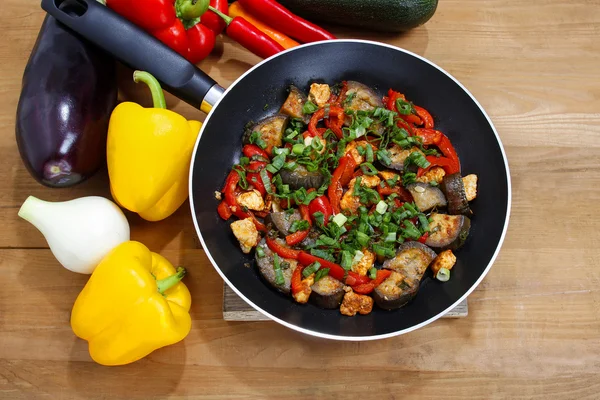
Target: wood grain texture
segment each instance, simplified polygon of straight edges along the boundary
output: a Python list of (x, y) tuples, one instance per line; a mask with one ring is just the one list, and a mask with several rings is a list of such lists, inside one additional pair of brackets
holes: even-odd
[[(78, 187), (65, 190), (48, 190), (30, 178), (19, 158), (14, 137), (14, 118), (22, 73), (44, 15), (37, 0), (4, 0), (0, 9), (0, 64), (0, 215), (3, 225), (0, 234), (0, 393), (1, 399), (205, 399), (325, 398), (432, 399), (600, 399), (600, 256), (599, 215), (594, 208), (600, 197), (600, 5), (597, 0), (540, 0), (532, 3), (519, 0), (442, 0), (431, 22), (401, 36), (330, 27), (339, 36), (385, 41), (429, 58), (458, 78), (477, 98), (491, 116), (506, 147), (513, 183), (513, 210), (506, 242), (492, 270), (469, 298), (469, 318), (439, 320), (423, 329), (392, 339), (363, 343), (341, 343), (307, 337), (271, 322), (230, 322), (222, 320), (222, 282), (197, 242), (187, 206), (165, 221), (151, 224), (129, 214), (133, 239), (142, 241), (177, 264), (185, 265), (190, 272), (186, 280), (193, 294), (193, 330), (182, 343), (156, 351), (144, 360), (121, 368), (103, 368), (90, 361), (85, 342), (76, 339), (69, 328), (69, 310), (87, 278), (61, 269), (38, 232), (15, 215), (28, 194), (55, 201), (93, 194), (109, 196), (105, 170)], [(223, 85), (228, 85), (259, 59), (223, 36), (216, 49), (200, 66)], [(129, 82), (130, 70), (120, 69), (121, 97), (149, 105), (149, 97)], [(190, 118), (203, 118), (201, 113), (169, 95), (168, 106)]]

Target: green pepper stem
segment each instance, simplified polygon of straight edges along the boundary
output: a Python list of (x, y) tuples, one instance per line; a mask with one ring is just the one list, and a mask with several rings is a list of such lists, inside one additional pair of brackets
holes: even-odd
[(175, 4), (175, 8), (177, 15), (177, 17), (183, 20), (193, 20), (200, 17), (202, 15), (208, 10), (209, 4), (209, 0), (176, 0)]
[(232, 21), (234, 19), (230, 17), (223, 13), (217, 9), (209, 5), (208, 9), (212, 11), (224, 20), (228, 26)]
[(133, 75), (133, 79), (135, 83), (143, 82), (148, 86), (151, 92), (153, 101), (154, 108), (166, 109), (166, 103), (163, 91), (159, 82), (150, 73), (143, 71), (135, 71)]
[(172, 287), (181, 281), (186, 274), (186, 270), (182, 267), (178, 267), (176, 273), (166, 278), (156, 281), (157, 287), (159, 293), (164, 294), (164, 292)]

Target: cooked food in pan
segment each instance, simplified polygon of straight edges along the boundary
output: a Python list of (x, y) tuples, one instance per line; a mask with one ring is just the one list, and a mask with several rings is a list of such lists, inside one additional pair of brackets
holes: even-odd
[(343, 315), (369, 314), (375, 304), (384, 309), (391, 310), (404, 306), (414, 297), (428, 268), (439, 281), (447, 281), (456, 260), (454, 252), (465, 243), (469, 234), (472, 212), (469, 203), (477, 197), (477, 175), (462, 176), (459, 158), (449, 138), (434, 127), (434, 119), (427, 110), (412, 103), (402, 94), (392, 89), (382, 98), (370, 87), (355, 81), (345, 81), (335, 85), (313, 83), (308, 94), (293, 85), (278, 114), (249, 125), (243, 136), (242, 157), (229, 173), (222, 191), (216, 193), (219, 200), (218, 213), (225, 220), (236, 217), (230, 228), (244, 253), (254, 252), (258, 272), (268, 284), (299, 303), (313, 302), (318, 307), (340, 310)]

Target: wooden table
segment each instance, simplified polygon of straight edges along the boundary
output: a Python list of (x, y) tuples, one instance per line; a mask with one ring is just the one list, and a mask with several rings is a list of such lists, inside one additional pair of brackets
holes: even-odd
[[(162, 349), (134, 364), (117, 368), (100, 367), (90, 360), (85, 342), (76, 339), (69, 326), (69, 310), (87, 278), (64, 270), (55, 260), (39, 232), (16, 216), (19, 206), (29, 194), (48, 200), (65, 200), (87, 195), (109, 195), (105, 170), (86, 183), (68, 190), (53, 190), (40, 186), (29, 176), (19, 158), (14, 137), (14, 118), (22, 73), (44, 15), (37, 0), (4, 0), (0, 9), (1, 42), (0, 47), (0, 183), (0, 282), (0, 399), (120, 398), (125, 399), (178, 398), (184, 397), (233, 399), (266, 398), (377, 398), (600, 399), (600, 266), (599, 215), (594, 208), (600, 197), (600, 9), (598, 1), (550, 0), (535, 3), (518, 0), (443, 0), (431, 22), (402, 36), (330, 28), (340, 36), (379, 40), (409, 49), (441, 65), (469, 88), (492, 117), (506, 148), (513, 180), (513, 211), (506, 242), (491, 272), (469, 299), (469, 318), (438, 321), (415, 332), (387, 340), (363, 343), (339, 343), (305, 336), (271, 322), (223, 322), (221, 311), (222, 282), (197, 242), (187, 206), (162, 223), (149, 223), (130, 215), (133, 236), (177, 264), (187, 266), (191, 274), (185, 279), (193, 294), (193, 329), (183, 343)], [(217, 48), (201, 67), (226, 86), (259, 59), (226, 38), (220, 38)], [(128, 69), (121, 69), (123, 97), (149, 105), (149, 96), (133, 90)], [(200, 113), (170, 96), (168, 104), (188, 117), (203, 118)]]

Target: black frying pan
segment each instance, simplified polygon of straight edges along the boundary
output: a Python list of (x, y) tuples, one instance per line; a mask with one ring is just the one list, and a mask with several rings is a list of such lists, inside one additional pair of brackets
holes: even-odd
[[(243, 75), (226, 92), (208, 76), (153, 38), (93, 0), (42, 0), (42, 7), (62, 22), (112, 54), (127, 65), (153, 73), (168, 90), (188, 103), (207, 111), (214, 105), (204, 124), (193, 156), (190, 177), (190, 201), (194, 223), (207, 255), (218, 272), (232, 289), (252, 306), (279, 323), (305, 333), (328, 338), (347, 340), (364, 340), (388, 337), (411, 331), (435, 320), (458, 304), (479, 284), (490, 268), (499, 250), (507, 228), (511, 197), (510, 178), (506, 158), (499, 138), (489, 118), (471, 94), (456, 80), (440, 68), (419, 56), (395, 47), (378, 43), (352, 40), (329, 41), (302, 46), (279, 54), (258, 64)], [(286, 89), (291, 83), (305, 90), (311, 82), (318, 81), (332, 84), (343, 80), (357, 80), (377, 89), (382, 96), (389, 87), (401, 90), (410, 99), (433, 113), (437, 127), (451, 138), (461, 159), (463, 174), (476, 173), (479, 177), (478, 198), (471, 204), (474, 215), (470, 235), (464, 247), (457, 252), (458, 260), (449, 282), (441, 283), (426, 274), (415, 299), (408, 305), (396, 311), (386, 311), (376, 308), (367, 316), (345, 317), (336, 310), (323, 310), (311, 305), (300, 305), (272, 289), (261, 280), (255, 268), (245, 268), (244, 263), (253, 263), (252, 258), (243, 254), (228, 225), (217, 216), (214, 192), (220, 189), (230, 168), (239, 159), (244, 125), (251, 120), (255, 121), (276, 112), (287, 96)]]

